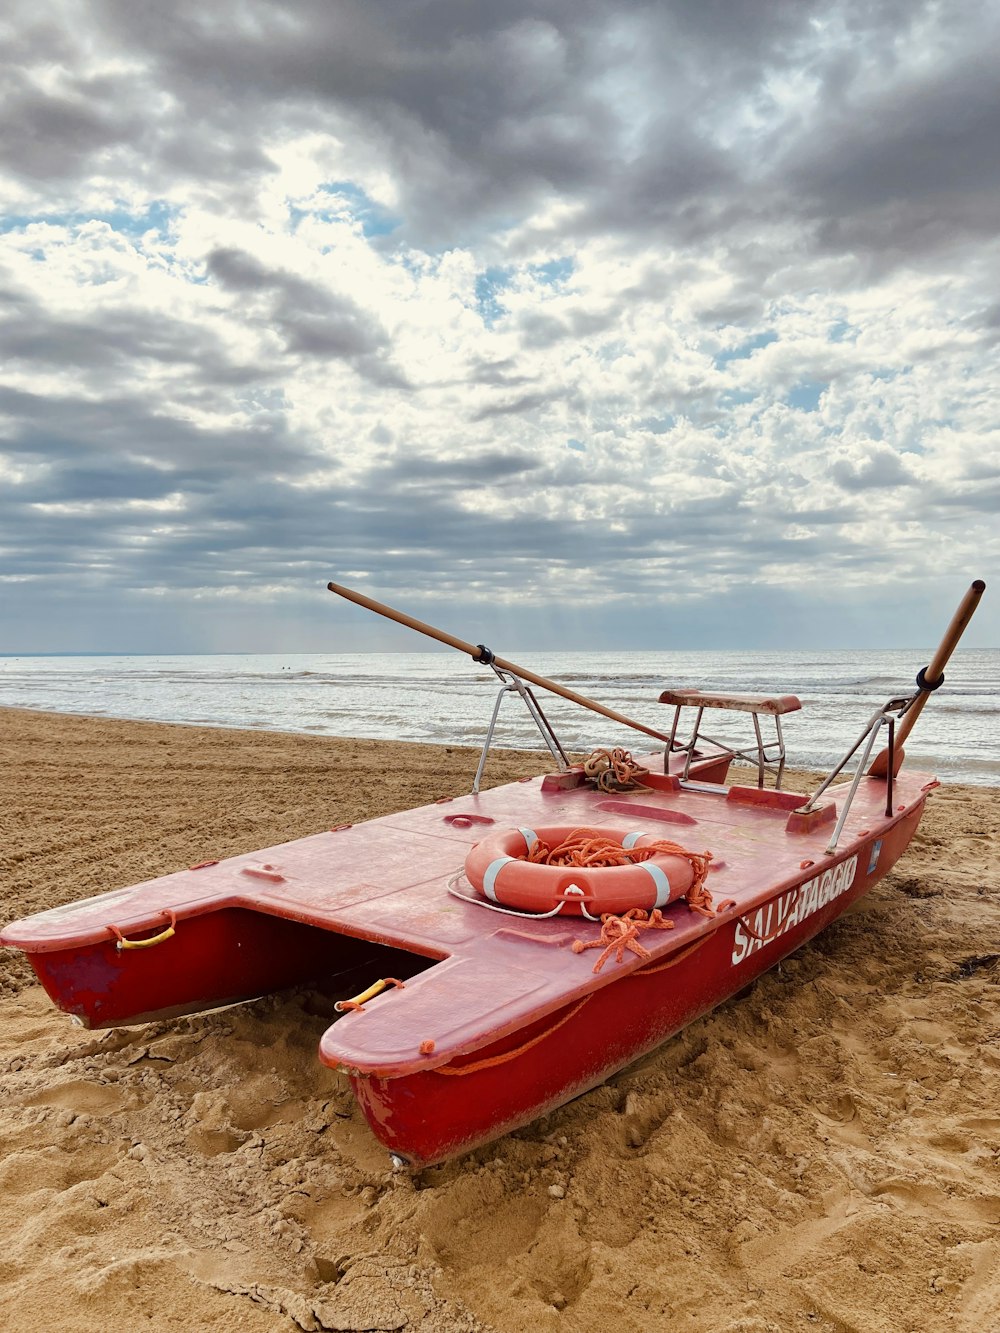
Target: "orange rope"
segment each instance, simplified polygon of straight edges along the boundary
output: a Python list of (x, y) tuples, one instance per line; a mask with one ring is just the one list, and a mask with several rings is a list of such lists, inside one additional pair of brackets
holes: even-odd
[(638, 969), (631, 975), (638, 976), (651, 976), (659, 972), (670, 969), (682, 962), (708, 942), (712, 938), (714, 933), (710, 933), (697, 939), (690, 945), (670, 957), (665, 961), (655, 966)]
[(632, 864), (648, 858), (646, 849), (638, 849), (632, 854), (618, 842), (592, 829), (579, 828), (571, 831), (558, 846), (552, 847), (538, 839), (533, 842), (525, 858), (532, 863), (568, 867), (606, 867)]
[[(589, 942), (575, 941), (572, 947), (574, 952), (582, 952), (588, 948), (599, 947), (604, 941), (605, 932), (614, 933), (613, 922), (620, 932), (611, 938), (593, 970), (599, 972), (608, 954), (617, 948), (622, 950), (618, 962), (623, 960), (625, 947), (647, 958), (652, 955), (634, 938), (642, 928), (672, 929), (674, 924), (655, 909), (648, 916), (640, 909), (632, 909), (621, 918), (610, 916), (603, 917), (602, 940)], [(576, 1015), (593, 996), (587, 995), (577, 1002), (552, 1026), (521, 1045), (505, 1053), (460, 1066), (440, 1066), (432, 1072), (450, 1076), (470, 1074), (501, 1065), (519, 1057), (550, 1036)], [(639, 969), (634, 975), (649, 976), (677, 965), (703, 946), (711, 936), (703, 936), (675, 956), (655, 967)], [(422, 1054), (432, 1054), (434, 1042), (424, 1041), (420, 1048)]]
[[(788, 919), (801, 894), (801, 885), (795, 889), (795, 895), (782, 920), (776, 923), (774, 932), (769, 936), (762, 935), (749, 925), (745, 915), (737, 919), (747, 933), (762, 944), (766, 944), (770, 942), (781, 934), (784, 921)], [(761, 912), (773, 902), (780, 898), (780, 894), (765, 902), (758, 910)]]
[(596, 940), (587, 941), (575, 940), (571, 949), (576, 954), (592, 948), (603, 948), (602, 952), (592, 970), (597, 974), (613, 952), (617, 962), (621, 963), (627, 950), (645, 960), (652, 956), (638, 938), (640, 931), (647, 929), (674, 929), (674, 921), (664, 918), (658, 909), (654, 909), (648, 914), (642, 909), (633, 908), (619, 916), (603, 914), (601, 936)]
[(596, 783), (597, 787), (602, 791), (627, 790), (636, 785), (636, 779), (647, 775), (649, 770), (638, 763), (628, 751), (621, 748), (610, 749), (595, 749), (583, 763), (584, 772), (587, 778)]
[(684, 897), (689, 907), (700, 914), (711, 917), (715, 915), (712, 905), (712, 896), (704, 884), (712, 857), (711, 852), (695, 853), (670, 840), (661, 839), (642, 847), (626, 849), (618, 842), (594, 829), (578, 828), (573, 830), (554, 848), (536, 838), (525, 856), (519, 857), (535, 864), (596, 868), (619, 866), (641, 863), (657, 855), (672, 855), (685, 859), (691, 864), (694, 880)]
[(446, 1065), (438, 1067), (431, 1072), (452, 1076), (471, 1074), (488, 1068), (500, 1065), (518, 1057), (555, 1032), (579, 1012), (592, 996), (587, 995), (566, 1012), (559, 1021), (520, 1046), (502, 1054), (465, 1065), (455, 1067)]

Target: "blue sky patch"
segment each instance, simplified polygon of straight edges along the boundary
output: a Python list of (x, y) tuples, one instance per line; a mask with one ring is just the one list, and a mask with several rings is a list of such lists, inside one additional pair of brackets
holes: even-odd
[(475, 280), (475, 296), (477, 308), (485, 326), (492, 329), (498, 319), (508, 312), (500, 299), (500, 294), (510, 286), (514, 271), (512, 267), (491, 266), (477, 274)]
[(836, 342), (857, 342), (858, 330), (844, 320), (838, 320), (831, 325), (827, 331), (828, 340)]
[(790, 391), (786, 398), (787, 404), (795, 410), (807, 412), (815, 412), (818, 408), (821, 396), (827, 386), (825, 383), (807, 381), (798, 385)]
[(660, 435), (668, 433), (676, 426), (676, 417), (671, 413), (660, 416), (645, 418), (637, 423), (639, 428), (655, 435)]
[[(354, 182), (343, 180), (325, 183), (318, 193), (337, 197), (342, 200), (352, 218), (360, 225), (363, 235), (367, 238), (386, 236), (398, 228), (402, 219), (371, 198), (363, 189)], [(342, 216), (343, 208), (319, 209), (303, 209), (293, 206), (288, 210), (295, 226), (306, 216), (315, 217), (323, 221), (332, 221)]]
[(734, 349), (717, 353), (713, 360), (715, 366), (720, 369), (731, 362), (737, 360), (748, 359), (754, 351), (778, 341), (778, 335), (772, 331), (767, 331), (756, 335), (738, 347)]
[(91, 221), (104, 222), (114, 231), (123, 235), (138, 238), (153, 230), (161, 241), (169, 240), (171, 223), (180, 211), (161, 200), (154, 200), (139, 212), (132, 212), (122, 207), (86, 213), (70, 211), (31, 215), (8, 215), (0, 219), (0, 233), (8, 233), (23, 229), (30, 225), (38, 223), (71, 228), (79, 227)]
[(575, 262), (571, 257), (567, 256), (547, 261), (541, 264), (530, 265), (528, 270), (536, 280), (546, 285), (557, 286), (567, 281), (575, 271)]

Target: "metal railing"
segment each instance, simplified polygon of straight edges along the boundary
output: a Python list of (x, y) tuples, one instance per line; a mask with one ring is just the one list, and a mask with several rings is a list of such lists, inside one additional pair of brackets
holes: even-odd
[(855, 796), (868, 764), (876, 739), (885, 727), (888, 732), (886, 750), (887, 763), (886, 782), (886, 816), (892, 815), (896, 736), (896, 723), (904, 717), (920, 695), (920, 689), (914, 695), (891, 699), (874, 713), (856, 742), (807, 800), (799, 813), (808, 814), (814, 809), (819, 799), (849, 764), (853, 757), (863, 748), (849, 791), (843, 801), (839, 816), (826, 851), (830, 854), (835, 850)]
[(501, 681), (473, 784), (472, 790), (475, 795), (479, 793), (481, 780), (484, 772), (502, 702), (510, 694), (517, 694), (523, 701), (542, 738), (561, 771), (566, 771), (571, 765), (563, 747), (531, 689), (519, 676), (498, 666), (495, 661), (487, 663)]

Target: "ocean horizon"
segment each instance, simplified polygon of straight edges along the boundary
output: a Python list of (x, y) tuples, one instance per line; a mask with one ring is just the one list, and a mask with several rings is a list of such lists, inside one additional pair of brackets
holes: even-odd
[[(61, 654), (0, 656), (0, 706), (181, 724), (470, 746), (483, 744), (501, 684), (493, 672), (460, 654), (440, 650), (414, 653), (258, 654)], [(828, 770), (855, 742), (875, 710), (891, 698), (911, 692), (922, 658), (904, 650), (806, 652), (773, 650), (679, 651), (524, 652), (516, 663), (657, 731), (669, 733), (672, 710), (658, 703), (660, 690), (687, 688), (751, 694), (796, 694), (803, 708), (782, 718), (790, 766)], [(1000, 649), (958, 652), (947, 667), (945, 683), (928, 703), (907, 744), (907, 763), (955, 781), (999, 786)], [(580, 753), (599, 746), (622, 745), (640, 753), (656, 743), (539, 687), (535, 695), (567, 752)], [(508, 691), (501, 700), (493, 744), (503, 748), (538, 750), (546, 763), (549, 755), (521, 699)], [(724, 740), (738, 741), (749, 732), (749, 717), (727, 714), (710, 729)]]

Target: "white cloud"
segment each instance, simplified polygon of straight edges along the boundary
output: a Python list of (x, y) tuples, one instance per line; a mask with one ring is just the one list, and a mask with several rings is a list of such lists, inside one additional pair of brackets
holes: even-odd
[[(928, 588), (941, 597), (998, 564), (997, 172), (1000, 114), (982, 54), (996, 29), (991, 9), (972, 3), (750, 7), (520, 5), (463, 10), (435, 0), (419, 10), (244, 0), (155, 11), (120, 0), (66, 0), (43, 13), (21, 2), (7, 15), (7, 95), (0, 137), (0, 365), (0, 543), (8, 641), (15, 648), (170, 647), (192, 602), (213, 604), (206, 645), (248, 647), (247, 625), (280, 624), (304, 646), (322, 645), (325, 579), (348, 576), (400, 603), (520, 607), (541, 644), (560, 597), (593, 609), (592, 646), (616, 640), (624, 609), (683, 603), (694, 641), (725, 603), (733, 643), (762, 632), (772, 589), (826, 599), (850, 618), (897, 596), (920, 617)], [(66, 614), (64, 584), (83, 565), (89, 594)], [(226, 615), (252, 585), (255, 616)], [(975, 632), (997, 637), (988, 602)], [(152, 597), (161, 609), (152, 621), (133, 612)]]

